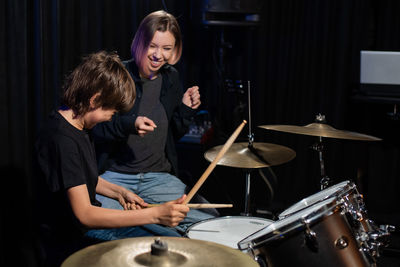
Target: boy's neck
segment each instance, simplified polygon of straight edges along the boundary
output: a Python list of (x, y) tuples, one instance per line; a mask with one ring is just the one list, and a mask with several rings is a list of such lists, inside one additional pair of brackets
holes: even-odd
[(83, 118), (80, 116), (76, 117), (71, 109), (64, 110), (60, 109), (58, 111), (71, 125), (80, 130), (83, 130), (84, 126)]

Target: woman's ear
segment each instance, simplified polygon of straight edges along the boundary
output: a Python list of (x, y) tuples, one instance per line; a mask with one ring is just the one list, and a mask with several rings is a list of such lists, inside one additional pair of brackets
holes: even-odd
[(98, 104), (98, 98), (100, 97), (101, 93), (99, 92), (95, 94), (90, 98), (90, 109), (92, 110), (98, 108), (97, 102)]

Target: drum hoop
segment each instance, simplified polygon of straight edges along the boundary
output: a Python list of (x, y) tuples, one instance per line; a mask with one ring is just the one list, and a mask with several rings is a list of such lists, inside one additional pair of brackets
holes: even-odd
[[(356, 185), (351, 181), (347, 180), (340, 183), (334, 185), (316, 193), (312, 194), (312, 195), (297, 202), (296, 203), (285, 210), (280, 214), (278, 215), (279, 219), (283, 219), (294, 214), (310, 207), (313, 205), (332, 197), (337, 197), (341, 198), (343, 195), (339, 193), (343, 192), (347, 193), (355, 189), (357, 192), (356, 187)], [(332, 190), (335, 186), (342, 189), (340, 191), (336, 191), (330, 195), (327, 195), (319, 200), (309, 205), (302, 208), (288, 213), (293, 208), (300, 203), (308, 202), (308, 200), (325, 191)], [(338, 186), (342, 184), (345, 184), (342, 186)]]
[[(298, 218), (298, 219), (279, 228), (269, 232), (252, 240), (244, 242), (247, 239), (253, 235), (255, 235), (268, 227), (273, 227), (275, 223), (272, 224), (254, 233), (249, 236), (238, 242), (239, 249), (244, 250), (250, 249), (257, 248), (267, 242), (272, 241), (278, 239), (282, 239), (286, 234), (295, 230), (297, 232), (302, 231), (308, 227), (306, 226), (312, 226), (322, 217), (331, 215), (338, 211), (340, 207), (341, 201), (335, 197), (330, 198), (319, 202), (327, 203), (315, 210)], [(313, 207), (310, 205), (309, 209)], [(282, 221), (280, 220), (275, 222)], [(281, 220), (285, 220), (285, 218)]]
[(208, 221), (215, 221), (229, 219), (239, 218), (253, 220), (261, 220), (267, 222), (273, 223), (275, 221), (264, 218), (248, 216), (222, 216), (224, 217), (219, 217), (206, 219), (195, 223), (191, 225), (191, 226), (187, 228), (185, 233), (185, 237), (188, 237), (188, 235), (191, 229), (192, 229), (198, 225), (202, 224)]

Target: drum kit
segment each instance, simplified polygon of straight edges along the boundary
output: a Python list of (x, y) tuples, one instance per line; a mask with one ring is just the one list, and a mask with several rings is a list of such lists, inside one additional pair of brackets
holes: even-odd
[[(304, 126), (282, 125), (263, 125), (258, 127), (264, 129), (318, 137), (318, 142), (311, 147), (319, 153), (321, 173), (321, 191), (300, 201), (279, 214), (277, 221), (267, 220), (260, 222), (259, 218), (249, 217), (247, 211), (248, 207), (249, 189), (246, 187), (245, 212), (243, 217), (230, 216), (208, 220), (192, 225), (188, 230), (187, 237), (217, 242), (240, 250), (248, 254), (262, 266), (319, 266), (323, 264), (327, 266), (375, 266), (383, 248), (388, 245), (390, 233), (395, 227), (388, 225), (377, 226), (368, 216), (363, 197), (358, 191), (355, 184), (349, 180), (333, 185), (325, 172), (323, 154), (323, 138), (331, 138), (366, 141), (380, 141), (378, 137), (347, 131), (339, 130), (326, 124), (325, 116), (318, 114), (315, 122)], [(231, 167), (248, 169), (269, 167), (284, 163), (294, 158), (296, 154), (291, 149), (278, 145), (252, 142), (249, 137), (249, 143), (235, 143), (218, 164)], [(217, 147), (205, 152), (205, 158), (210, 161), (214, 158)], [(248, 235), (258, 225), (265, 225), (261, 229)]]
[[(249, 216), (250, 172), (246, 172), (246, 181), (245, 216), (225, 216), (198, 222), (188, 228), (183, 238), (162, 237), (140, 237), (106, 242), (86, 248), (73, 254), (63, 263), (62, 267), (82, 266), (238, 266), (282, 267), (287, 266), (335, 266), (367, 267), (376, 266), (378, 258), (389, 242), (390, 232), (394, 231), (394, 226), (386, 225), (376, 225), (373, 220), (369, 219), (363, 198), (352, 181), (347, 180), (331, 186), (329, 178), (325, 175), (322, 154), (322, 137), (369, 141), (377, 141), (381, 139), (372, 136), (336, 129), (326, 124), (324, 116), (318, 115), (315, 123), (302, 126), (280, 125), (263, 125), (258, 127), (265, 129), (319, 137), (316, 151), (320, 152), (321, 175), (321, 191), (303, 199), (282, 212), (276, 221)], [(289, 148), (274, 144), (253, 142), (253, 136), (249, 130), (249, 143), (233, 143), (216, 164), (250, 170), (278, 165), (292, 160), (297, 154)], [(204, 156), (211, 163), (222, 149), (218, 146), (207, 151)]]

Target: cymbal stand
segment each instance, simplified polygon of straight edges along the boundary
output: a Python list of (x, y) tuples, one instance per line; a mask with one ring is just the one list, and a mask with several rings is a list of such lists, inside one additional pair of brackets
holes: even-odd
[(323, 155), (323, 151), (324, 145), (323, 147), (322, 137), (319, 136), (317, 142), (313, 144), (311, 148), (316, 151), (317, 151), (319, 156), (320, 170), (321, 177), (322, 177), (320, 181), (321, 190), (322, 190), (328, 187), (330, 183), (330, 178), (326, 175), (325, 166)]
[(249, 146), (252, 146), (254, 141), (254, 133), (252, 133), (251, 116), (251, 105), (250, 88), (250, 81), (248, 81), (248, 112), (249, 116), (248, 121), (248, 126), (249, 132), (248, 136), (249, 142)]
[[(313, 144), (311, 148), (316, 151), (318, 152), (319, 158), (321, 179), (320, 182), (321, 190), (322, 190), (328, 187), (330, 183), (330, 178), (326, 175), (325, 166), (323, 155), (324, 146), (322, 140), (323, 140), (321, 136), (319, 136), (317, 142)], [(325, 115), (319, 114), (318, 114), (315, 121), (318, 123), (326, 123)]]
[[(246, 179), (245, 198), (245, 209), (242, 215), (246, 216), (250, 216), (250, 182), (251, 174), (250, 176), (251, 169), (246, 169), (246, 173), (245, 175)], [(249, 131), (248, 138), (248, 147), (252, 147), (253, 146), (254, 138), (254, 134), (252, 133), (251, 122), (251, 118), (250, 89), (250, 81), (248, 81), (248, 112), (249, 116), (248, 121), (248, 127)]]

